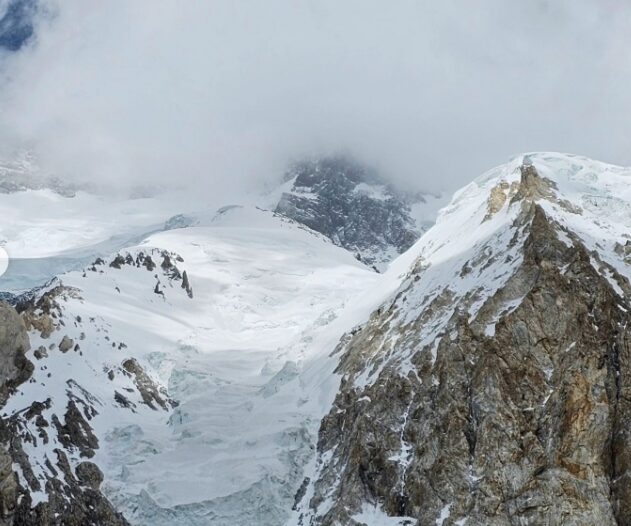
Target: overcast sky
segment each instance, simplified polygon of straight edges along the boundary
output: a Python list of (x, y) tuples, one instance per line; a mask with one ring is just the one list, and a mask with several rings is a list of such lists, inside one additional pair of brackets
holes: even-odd
[(32, 43), (3, 59), (0, 89), (0, 137), (5, 150), (18, 144), (36, 150), (46, 168), (70, 176), (132, 184), (173, 180), (228, 191), (278, 175), (287, 161), (305, 154), (344, 150), (378, 166), (391, 177), (429, 190), (457, 188), (487, 169), (523, 151), (550, 150), (578, 153), (621, 164), (631, 164), (631, 2), (620, 0), (186, 0), (62, 0), (46, 3), (47, 16), (39, 18)]

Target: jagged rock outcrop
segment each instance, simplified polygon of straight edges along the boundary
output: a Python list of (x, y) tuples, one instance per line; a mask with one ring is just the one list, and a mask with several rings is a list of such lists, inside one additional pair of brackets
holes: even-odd
[(60, 320), (62, 316), (61, 312), (60, 301), (65, 301), (67, 297), (79, 297), (78, 290), (64, 286), (56, 280), (54, 280), (40, 289), (19, 296), (14, 300), (16, 308), (25, 324), (27, 331), (36, 331), (44, 339), (48, 338), (63, 325)]
[[(169, 411), (177, 405), (156, 377), (148, 372), (151, 362), (130, 356), (127, 343), (121, 338), (129, 334), (123, 330), (114, 333), (97, 308), (85, 310), (85, 290), (54, 280), (45, 286), (11, 298), (16, 307), (6, 306), (7, 324), (3, 318), (5, 311), (0, 310), (0, 351), (17, 356), (14, 363), (7, 356), (1, 363), (21, 365), (12, 369), (7, 366), (0, 393), (6, 393), (0, 427), (0, 509), (6, 509), (6, 525), (122, 525), (128, 522), (103, 494), (111, 490), (107, 482), (101, 487), (106, 469), (96, 453), (108, 447), (108, 436), (103, 433), (103, 422), (114, 423), (119, 413), (141, 415), (147, 412)], [(106, 259), (98, 258), (85, 270), (74, 273), (75, 285), (92, 279), (116, 294), (129, 294), (129, 281), (145, 285), (147, 294), (157, 286), (162, 294), (161, 305), (177, 296), (192, 297), (193, 291), (188, 274), (177, 266), (184, 262), (180, 255), (165, 250), (148, 248), (121, 252)], [(29, 335), (35, 349), (33, 355), (34, 367), (23, 353), (28, 347)], [(16, 344), (2, 346), (2, 336)], [(14, 350), (24, 347), (21, 354)], [(102, 360), (94, 358), (99, 352)]]
[[(156, 270), (158, 258), (161, 258), (160, 266), (162, 277), (165, 278), (168, 285), (173, 286), (172, 282), (176, 282), (181, 281), (181, 288), (185, 290), (189, 298), (193, 299), (193, 290), (186, 271), (180, 271), (176, 263), (183, 263), (182, 257), (177, 254), (168, 252), (163, 250), (152, 249), (146, 252), (144, 251), (138, 251), (133, 255), (129, 253), (121, 254), (116, 254), (109, 263), (108, 266), (113, 269), (120, 270), (127, 266), (139, 268), (143, 267), (150, 272)], [(92, 272), (104, 272), (98, 268), (106, 264), (102, 258), (98, 258), (86, 269)], [(154, 293), (163, 297), (164, 295), (162, 288), (163, 283), (159, 274), (155, 274), (156, 281), (154, 287)]]
[[(4, 404), (14, 388), (30, 377), (33, 367), (24, 355), (29, 350), (29, 340), (23, 323), (16, 311), (8, 304), (0, 301), (0, 404)], [(13, 461), (6, 440), (1, 440), (0, 445), (0, 525), (9, 525), (18, 505), (20, 490), (12, 465)], [(4, 422), (0, 421), (0, 433), (4, 427)]]
[(137, 389), (141, 396), (144, 404), (156, 410), (160, 408), (167, 411), (170, 407), (175, 407), (175, 403), (167, 397), (167, 394), (164, 389), (160, 389), (139, 364), (137, 360), (133, 358), (129, 358), (123, 362), (122, 366), (124, 371), (133, 378)]
[[(54, 414), (52, 423), (45, 420), (41, 413), (51, 405), (49, 400), (43, 403), (35, 402), (21, 412), (11, 415), (4, 414), (0, 422), (0, 526), (25, 525), (84, 525), (88, 524), (127, 525), (126, 520), (117, 512), (99, 491), (102, 476), (95, 465), (87, 462), (78, 465), (75, 475), (64, 451), (56, 448), (56, 458), (48, 458), (51, 475), (44, 480), (37, 478), (33, 472), (23, 448), (24, 441), (49, 441), (54, 429), (61, 444), (70, 449), (78, 448), (89, 458), (99, 445), (85, 417), (86, 407), (82, 413), (73, 401), (69, 402), (63, 425)], [(34, 365), (25, 357), (30, 345), (24, 320), (13, 307), (5, 303), (0, 303), (0, 402), (3, 406), (16, 388), (31, 377)], [(20, 485), (14, 466), (18, 466), (29, 487)], [(29, 323), (33, 321), (32, 310), (27, 309), (22, 312)], [(35, 503), (33, 493), (45, 493), (45, 499)]]
[(292, 181), (290, 191), (283, 193), (275, 211), (295, 220), (328, 237), (336, 244), (347, 249), (368, 265), (383, 271), (389, 261), (409, 248), (432, 223), (434, 219), (432, 211), (428, 211), (426, 220), (416, 220), (412, 211), (413, 206), (427, 204), (427, 200), (436, 201), (436, 196), (417, 194), (406, 194), (381, 179), (377, 172), (345, 157), (339, 156), (299, 162), (286, 174), (286, 181)]
[[(492, 526), (517, 525), (631, 525), (631, 289), (625, 261), (615, 259), (602, 238), (596, 245), (585, 233), (581, 206), (558, 194), (556, 183), (536, 172), (536, 161), (517, 167), (517, 184), (512, 176), (492, 186), (506, 193), (504, 200), (489, 188), (490, 200), (481, 199), (469, 219), (489, 227), (467, 251), (450, 248), (447, 240), (432, 254), (432, 238), (393, 299), (372, 313), (370, 320), (339, 346), (341, 386), (332, 408), (320, 425), (316, 470), (298, 493), (296, 523), (304, 525), (371, 525), (377, 513), (393, 524)], [(431, 256), (442, 250), (450, 253), (451, 260)], [(611, 233), (611, 249), (617, 232), (603, 225), (603, 232)], [(474, 199), (466, 191), (460, 202), (468, 204)]]
[(68, 337), (69, 336), (64, 336), (58, 346), (59, 350), (63, 353), (65, 353), (69, 351), (74, 345), (74, 340)]
[(28, 336), (23, 322), (14, 308), (4, 302), (0, 302), (0, 405), (4, 404), (14, 388), (29, 378), (34, 367), (25, 356), (30, 347)]

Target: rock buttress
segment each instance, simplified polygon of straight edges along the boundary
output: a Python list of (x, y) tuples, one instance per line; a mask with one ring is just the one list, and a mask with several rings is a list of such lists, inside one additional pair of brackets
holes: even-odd
[[(318, 473), (302, 518), (303, 524), (361, 524), (353, 518), (365, 505), (377, 506), (390, 516), (410, 517), (421, 525), (433, 524), (443, 515), (443, 525), (466, 524), (470, 526), (631, 524), (631, 305), (592, 264), (594, 258), (575, 237), (571, 246), (559, 240), (558, 228), (535, 203), (524, 204), (528, 233), (523, 246), (523, 263), (505, 285), (489, 298), (472, 321), (457, 304), (448, 329), (436, 340), (434, 354), (421, 345), (410, 358), (411, 371), (386, 363), (373, 383), (363, 386), (354, 382), (368, 366), (365, 356), (378, 356), (384, 346), (383, 333), (396, 334), (398, 341), (410, 341), (425, 318), (399, 325), (391, 311), (377, 312), (347, 345), (338, 370), (344, 377), (332, 409), (321, 423), (318, 445)], [(520, 297), (516, 308), (503, 311), (501, 307), (508, 298)], [(612, 281), (626, 281), (610, 268)], [(493, 319), (493, 331), (486, 330)]]

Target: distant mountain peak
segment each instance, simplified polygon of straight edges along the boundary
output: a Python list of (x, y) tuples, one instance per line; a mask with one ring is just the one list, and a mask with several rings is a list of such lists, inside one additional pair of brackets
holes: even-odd
[(440, 197), (427, 194), (405, 192), (383, 179), (376, 170), (346, 156), (339, 155), (300, 161), (291, 166), (284, 179), (289, 186), (281, 196), (275, 211), (306, 225), (330, 238), (335, 243), (354, 253), (358, 259), (380, 271), (384, 270), (390, 261), (410, 247), (428, 227), (441, 203)]

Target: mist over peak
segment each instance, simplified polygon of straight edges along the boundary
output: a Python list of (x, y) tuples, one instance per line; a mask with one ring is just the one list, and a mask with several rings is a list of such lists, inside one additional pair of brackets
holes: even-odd
[(631, 404), (631, 186), (630, 149), (631, 5), (627, 0), (344, 0), (0, 0), (0, 448), (0, 525), (213, 526), (395, 525), (631, 524)]
[(522, 151), (550, 150), (579, 152), (621, 164), (630, 164), (627, 116), (630, 104), (625, 88), (631, 78), (628, 23), (631, 19), (631, 5), (621, 1), (506, 2), (485, 0), (474, 8), (462, 0), (440, 2), (331, 2), (250, 1), (178, 2), (174, 0), (96, 3), (71, 0), (11, 0), (0, 3), (0, 43), (5, 42), (0, 90), (2, 156), (18, 147), (34, 151), (45, 170), (67, 180), (129, 188), (178, 184), (228, 198), (267, 181), (275, 181), (292, 160), (344, 150), (398, 183), (429, 191), (454, 190), (475, 174)]

